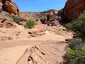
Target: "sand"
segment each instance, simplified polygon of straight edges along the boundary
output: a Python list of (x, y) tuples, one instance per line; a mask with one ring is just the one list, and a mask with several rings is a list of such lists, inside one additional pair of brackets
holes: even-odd
[[(24, 64), (22, 63), (19, 62), (25, 61), (26, 58), (27, 61), (27, 57), (30, 57), (28, 56), (25, 57), (24, 52), (26, 52), (26, 54), (30, 54), (29, 53), (25, 51), (27, 50), (31, 50), (31, 48), (37, 45), (40, 45), (38, 46), (43, 45), (44, 45), (43, 43), (49, 44), (48, 45), (49, 47), (47, 48), (50, 48), (49, 42), (50, 43), (54, 46), (53, 43), (60, 42), (62, 42), (62, 43), (58, 48), (56, 49), (61, 49), (63, 53), (64, 51), (65, 52), (67, 51), (63, 50), (67, 45), (68, 44), (63, 44), (63, 41), (64, 43), (65, 41), (65, 39), (71, 39), (73, 35), (72, 34), (71, 32), (62, 31), (62, 32), (58, 30), (57, 33), (54, 32), (50, 30), (46, 30), (45, 28), (47, 28), (43, 25), (40, 25), (38, 26), (34, 29), (30, 29), (22, 28), (24, 27), (18, 25), (18, 27), (16, 28), (0, 28), (0, 64)], [(32, 34), (36, 36), (29, 36), (31, 35), (27, 33), (31, 31), (31, 32), (33, 31), (37, 33), (35, 34), (36, 33)], [(45, 62), (47, 63), (40, 63), (42, 64), (48, 64), (52, 62)], [(66, 53), (64, 53), (60, 55), (57, 55), (61, 58), (61, 56), (65, 54)], [(33, 64), (31, 61), (27, 63), (32, 64)], [(37, 63), (39, 64), (41, 64), (39, 63), (43, 60), (41, 60)], [(59, 61), (58, 64), (61, 63), (59, 62), (63, 60), (61, 60), (57, 60)], [(53, 63), (56, 58), (54, 58), (54, 60), (52, 61)], [(50, 52), (49, 51), (49, 54), (52, 55), (54, 54), (50, 54)], [(21, 59), (21, 57), (23, 58), (24, 56), (24, 59)], [(45, 29), (45, 31), (41, 31), (43, 30)], [(58, 53), (56, 52), (58, 54), (60, 53), (58, 51)], [(48, 58), (48, 54), (46, 57)], [(38, 58), (36, 57), (36, 59), (40, 59)], [(64, 45), (63, 49), (62, 47)], [(55, 56), (51, 57), (53, 58)], [(26, 64), (25, 62), (23, 63), (25, 64)], [(43, 48), (42, 49), (44, 48), (41, 46)]]

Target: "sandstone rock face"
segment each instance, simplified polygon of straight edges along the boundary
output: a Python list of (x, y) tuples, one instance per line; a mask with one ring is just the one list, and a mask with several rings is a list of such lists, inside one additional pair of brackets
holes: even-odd
[(16, 26), (12, 19), (12, 18), (7, 17), (6, 14), (8, 13), (4, 12), (1, 12), (0, 15), (0, 28), (4, 28), (2, 27), (9, 28), (15, 28)]
[[(40, 19), (43, 24), (47, 24), (49, 26), (57, 26), (61, 24), (59, 23), (60, 17), (58, 15), (58, 11), (54, 10), (47, 10), (49, 11), (44, 11), (46, 12), (40, 13), (45, 17), (47, 18), (40, 18)], [(45, 15), (43, 15), (43, 14), (44, 14)]]
[(3, 6), (2, 0), (0, 0), (0, 9), (2, 9), (2, 4)]
[(40, 44), (36, 45), (29, 49), (29, 47), (20, 58), (16, 63), (17, 64), (61, 64), (62, 60), (63, 61), (62, 57), (63, 57), (66, 51), (65, 49), (66, 45), (65, 43), (42, 43), (44, 44)]
[(37, 24), (47, 24), (49, 26), (58, 26), (59, 28), (60, 24), (59, 21), (61, 17), (59, 16), (58, 15), (58, 11), (56, 10), (52, 10), (54, 9), (42, 12), (20, 12), (21, 19), (22, 18), (24, 18), (20, 20), (28, 19), (32, 19), (36, 20)]
[(80, 14), (81, 13), (85, 10), (85, 0), (68, 0), (66, 3), (65, 8), (64, 6), (63, 13), (61, 15), (63, 14), (63, 18), (70, 20), (76, 19)]
[(19, 15), (19, 10), (16, 4), (11, 0), (0, 0), (0, 10), (2, 10), (7, 11), (7, 12), (15, 15)]

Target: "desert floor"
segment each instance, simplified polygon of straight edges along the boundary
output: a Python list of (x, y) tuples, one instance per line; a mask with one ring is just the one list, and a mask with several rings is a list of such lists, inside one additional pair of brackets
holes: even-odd
[[(51, 27), (49, 27), (42, 25), (40, 25), (35, 28), (33, 29), (28, 30), (30, 29), (26, 29), (21, 26), (19, 26), (16, 28), (0, 28), (0, 64), (57, 64), (55, 63), (59, 64), (62, 60), (62, 56), (65, 54), (66, 50), (65, 50), (67, 46), (66, 42), (65, 44), (65, 39), (71, 39), (72, 37), (72, 33), (70, 32), (68, 32), (64, 30), (61, 30), (65, 28), (63, 27), (57, 28), (55, 29)], [(43, 51), (43, 55), (41, 55), (42, 51), (41, 54), (38, 49), (44, 50)], [(29, 34), (29, 32), (33, 32), (33, 34)], [(28, 62), (27, 59), (30, 59)], [(55, 48), (52, 48), (53, 47)]]

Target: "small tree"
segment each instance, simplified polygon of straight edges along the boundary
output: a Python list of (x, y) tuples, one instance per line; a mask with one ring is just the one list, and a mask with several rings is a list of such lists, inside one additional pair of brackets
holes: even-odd
[(30, 19), (29, 19), (24, 26), (26, 28), (27, 28), (31, 29), (35, 27), (36, 23), (34, 20)]

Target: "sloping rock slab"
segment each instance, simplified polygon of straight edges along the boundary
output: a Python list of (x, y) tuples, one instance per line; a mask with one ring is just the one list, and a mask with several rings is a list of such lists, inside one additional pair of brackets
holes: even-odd
[(31, 48), (26, 50), (22, 56), (17, 62), (16, 64), (60, 64), (63, 60), (63, 58), (62, 58), (66, 51), (66, 48), (67, 44), (66, 43), (62, 43), (58, 42), (59, 43), (45, 43), (36, 45)]

